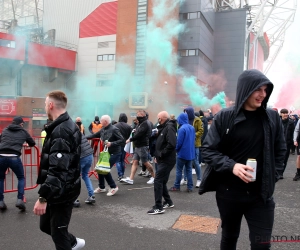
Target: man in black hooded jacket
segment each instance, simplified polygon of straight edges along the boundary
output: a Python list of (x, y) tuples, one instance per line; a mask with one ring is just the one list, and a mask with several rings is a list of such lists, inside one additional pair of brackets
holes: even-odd
[[(130, 139), (129, 138), (132, 130), (132, 127), (131, 126), (127, 124), (128, 119), (126, 114), (125, 113), (121, 113), (119, 117), (119, 122), (114, 125), (116, 127), (120, 130), (121, 135), (123, 136), (124, 140)], [(117, 162), (116, 165), (118, 173), (118, 180), (120, 180), (125, 177), (124, 176), (125, 168), (125, 164), (124, 160), (125, 160), (126, 153), (124, 149), (125, 145), (125, 140), (122, 146), (122, 150), (120, 162)]]
[[(279, 178), (278, 172), (282, 170), (284, 157), (286, 150), (282, 123), (277, 112), (266, 108), (268, 101), (273, 89), (273, 85), (267, 77), (257, 70), (246, 70), (240, 76), (237, 83), (236, 106), (224, 109), (216, 115), (202, 147), (203, 156), (208, 166), (204, 174), (198, 194), (216, 190), (216, 198), (222, 222), (222, 232), (221, 249), (235, 249), (239, 235), (242, 217), (245, 216), (250, 232), (251, 249), (271, 249), (270, 241), (273, 225), (275, 204), (273, 197), (275, 183)], [(249, 158), (256, 158), (257, 165), (256, 178), (255, 182), (250, 182), (252, 167), (245, 165)]]
[(24, 124), (22, 117), (18, 116), (13, 119), (12, 125), (11, 124), (3, 130), (2, 134), (0, 137), (0, 210), (5, 210), (7, 207), (4, 201), (4, 195), (3, 197), (4, 187), (5, 173), (7, 168), (11, 168), (13, 172), (14, 172), (18, 179), (18, 191), (16, 207), (18, 207), (23, 212), (26, 208), (23, 200), (24, 196), (25, 181), (24, 170), (22, 162), (20, 158), (22, 147), (25, 140), (31, 148), (36, 144), (33, 139), (25, 129), (23, 128)]

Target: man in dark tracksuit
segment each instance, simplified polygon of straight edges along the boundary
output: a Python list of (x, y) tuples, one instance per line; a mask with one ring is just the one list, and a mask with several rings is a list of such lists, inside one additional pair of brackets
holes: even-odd
[[(167, 185), (170, 173), (174, 166), (176, 162), (176, 120), (169, 120), (169, 114), (165, 111), (163, 111), (158, 114), (158, 121), (159, 125), (157, 127), (158, 130), (156, 144), (155, 156), (157, 163), (157, 167), (156, 176), (154, 180), (154, 184), (155, 204), (152, 209), (148, 211), (148, 214), (152, 214), (151, 215), (164, 213), (164, 208), (170, 208), (175, 207), (173, 203), (168, 192)], [(162, 197), (165, 199), (164, 203), (162, 203)]]
[(79, 195), (81, 187), (80, 174), (81, 135), (81, 133), (79, 129), (69, 116), (66, 110), (67, 98), (64, 92), (58, 91), (53, 91), (47, 94), (45, 105), (45, 109), (49, 119), (53, 121), (50, 125), (45, 128), (47, 135), (44, 142), (41, 155), (40, 168), (37, 183), (41, 185), (38, 193), (40, 197), (35, 204), (34, 209), (34, 213), (40, 216), (40, 230), (51, 236), (55, 244), (56, 250), (75, 250), (83, 248), (85, 244), (85, 240), (77, 238), (68, 232), (68, 228), (72, 214), (73, 204)]
[(25, 181), (23, 164), (20, 158), (22, 147), (25, 140), (31, 148), (36, 144), (33, 139), (25, 129), (23, 128), (24, 124), (23, 118), (19, 116), (14, 118), (12, 124), (11, 124), (3, 130), (2, 134), (0, 137), (0, 210), (5, 210), (7, 207), (4, 201), (4, 195), (3, 197), (4, 189), (5, 171), (10, 167), (17, 177), (18, 181), (18, 191), (16, 207), (18, 207), (23, 212), (26, 208), (23, 200), (24, 196)]
[(287, 109), (281, 109), (280, 112), (281, 117), (284, 130), (284, 134), (286, 143), (287, 149), (284, 160), (282, 173), (281, 171), (279, 174), (280, 174), (280, 179), (283, 179), (283, 174), (286, 168), (287, 163), (290, 153), (290, 151), (294, 143), (293, 140), (293, 136), (295, 127), (294, 122), (290, 117), (289, 119), (289, 113)]
[(126, 140), (129, 139), (132, 129), (132, 127), (131, 126), (127, 124), (128, 119), (126, 114), (125, 113), (121, 113), (119, 117), (119, 121), (115, 125), (120, 131), (120, 132), (124, 139), (124, 145), (122, 145), (122, 150), (120, 162), (117, 162), (116, 165), (118, 173), (118, 180), (120, 180), (125, 177), (124, 176), (125, 168), (125, 164), (124, 160), (125, 160), (126, 153), (124, 149)]
[[(286, 150), (282, 123), (277, 112), (266, 108), (268, 101), (273, 89), (273, 85), (267, 77), (257, 70), (246, 70), (240, 76), (237, 83), (236, 106), (223, 109), (216, 115), (202, 147), (204, 160), (208, 165), (203, 176), (203, 180), (200, 186), (199, 194), (216, 190), (216, 198), (222, 222), (222, 230), (221, 249), (235, 249), (239, 235), (242, 217), (245, 216), (250, 232), (251, 249), (271, 249), (270, 241), (273, 225), (275, 204), (273, 197), (276, 182), (279, 178), (278, 172), (282, 170), (284, 157)], [(254, 158), (257, 162), (256, 181), (250, 182), (252, 167), (246, 165), (248, 158)]]

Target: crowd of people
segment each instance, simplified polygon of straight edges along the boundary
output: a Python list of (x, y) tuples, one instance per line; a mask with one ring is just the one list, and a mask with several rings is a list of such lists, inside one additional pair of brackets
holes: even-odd
[[(94, 204), (96, 200), (95, 194), (104, 193), (108, 196), (114, 196), (122, 185), (133, 185), (137, 170), (141, 165), (140, 175), (149, 177), (147, 184), (154, 185), (154, 206), (146, 213), (150, 215), (163, 214), (165, 210), (175, 206), (170, 194), (181, 191), (186, 184), (186, 192), (193, 192), (196, 187), (201, 195), (209, 191), (216, 191), (216, 200), (222, 222), (222, 230), (221, 249), (236, 249), (243, 215), (249, 225), (251, 249), (270, 249), (270, 241), (274, 220), (275, 203), (273, 196), (276, 181), (283, 179), (289, 155), (297, 153), (297, 171), (293, 181), (300, 180), (300, 151), (298, 146), (300, 139), (298, 117), (285, 108), (278, 110), (267, 108), (267, 103), (273, 89), (273, 84), (267, 77), (257, 70), (247, 70), (242, 73), (238, 80), (235, 106), (222, 109), (214, 117), (209, 109), (206, 116), (202, 110), (197, 111), (191, 106), (186, 107), (177, 117), (165, 111), (157, 111), (157, 121), (154, 125), (149, 119), (149, 114), (144, 110), (138, 110), (132, 124), (128, 125), (128, 118), (125, 113), (121, 113), (117, 122), (108, 115), (96, 116), (88, 128), (91, 133), (87, 136), (80, 116), (73, 121), (66, 110), (67, 96), (61, 90), (48, 93), (45, 102), (45, 109), (48, 115), (49, 121), (44, 128), (44, 138), (37, 182), (40, 186), (38, 191), (39, 197), (34, 206), (34, 213), (40, 216), (40, 230), (51, 236), (57, 250), (80, 249), (84, 247), (85, 241), (69, 233), (68, 228), (74, 206), (79, 206), (78, 198), (80, 194), (81, 178), (85, 181), (87, 192), (86, 204)], [(24, 172), (20, 156), (23, 143), (34, 146), (35, 142), (23, 127), (24, 122), (21, 117), (15, 117), (12, 124), (2, 131), (0, 146), (0, 210), (8, 208), (4, 202), (4, 182), (6, 169), (11, 168), (18, 178), (18, 191), (16, 207), (24, 211)], [(98, 173), (98, 187), (94, 189), (88, 175), (100, 141), (104, 143), (109, 153), (109, 167), (116, 166), (118, 175), (116, 181), (110, 172), (106, 174)], [(132, 154), (132, 163), (129, 176), (125, 178), (125, 162), (126, 150)], [(167, 187), (170, 173), (175, 166), (177, 175), (172, 186)], [(256, 162), (256, 168), (246, 165), (249, 159)], [(192, 177), (193, 171), (197, 178), (195, 184)], [(203, 175), (200, 168), (206, 166)]]

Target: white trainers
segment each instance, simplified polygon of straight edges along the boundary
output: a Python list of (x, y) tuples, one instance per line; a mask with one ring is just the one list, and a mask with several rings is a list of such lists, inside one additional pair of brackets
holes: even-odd
[(82, 249), (85, 245), (85, 240), (84, 239), (76, 238), (77, 243), (76, 244), (73, 248), (72, 246), (72, 250), (77, 250)]
[(192, 169), (192, 175), (195, 175), (196, 174), (196, 170), (194, 169)]
[(153, 184), (154, 182), (154, 177), (151, 177), (149, 181), (147, 181), (147, 184)]
[(121, 179), (120, 182), (130, 184), (132, 185), (133, 184), (133, 180), (132, 180), (128, 177)]
[(180, 185), (186, 185), (187, 183), (187, 181), (183, 179), (182, 179), (180, 183)]
[(197, 180), (196, 184), (196, 188), (199, 188), (201, 183), (201, 180)]
[(108, 190), (105, 189), (102, 189), (98, 187), (94, 190), (94, 194), (99, 193), (104, 193)]
[(118, 189), (117, 185), (115, 188), (110, 188), (107, 194), (107, 196), (112, 196), (116, 194), (118, 190)]

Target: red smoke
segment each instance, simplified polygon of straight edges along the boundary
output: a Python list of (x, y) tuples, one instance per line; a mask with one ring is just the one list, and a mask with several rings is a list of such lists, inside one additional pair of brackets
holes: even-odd
[(293, 106), (297, 109), (299, 109), (300, 107), (296, 107), (299, 105), (300, 96), (299, 93), (299, 89), (300, 77), (296, 77), (295, 79), (290, 80), (281, 87), (281, 90), (274, 105), (274, 107), (290, 109), (291, 106)]

